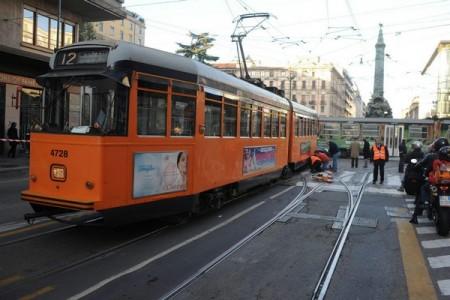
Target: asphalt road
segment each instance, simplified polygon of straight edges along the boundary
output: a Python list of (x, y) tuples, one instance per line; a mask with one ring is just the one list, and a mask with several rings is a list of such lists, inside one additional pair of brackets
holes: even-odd
[[(287, 182), (281, 182), (224, 207), (221, 211), (210, 213), (175, 226), (162, 221), (141, 223), (119, 227), (77, 227), (4, 246), (2, 242), (62, 226), (54, 223), (41, 223), (36, 227), (28, 227), (11, 231), (0, 231), (0, 299), (17, 299), (25, 296), (29, 299), (159, 299), (270, 219), (295, 198), (301, 188), (291, 185), (299, 180), (295, 178)], [(450, 241), (434, 234), (431, 226), (424, 221), (415, 228), (408, 223), (410, 198), (396, 191), (400, 179), (392, 162), (384, 186), (368, 184), (357, 213), (361, 226), (352, 226), (326, 295), (326, 299), (419, 299), (427, 292), (425, 299), (433, 299), (433, 291), (438, 299), (447, 299), (445, 285), (450, 276), (448, 266), (436, 264), (436, 258), (445, 257), (449, 251)], [(175, 295), (173, 299), (306, 299), (310, 298), (335, 241), (340, 232), (334, 219), (347, 203), (347, 193), (341, 184), (335, 182), (311, 195), (286, 218), (275, 223)], [(29, 211), (27, 204), (20, 201), (18, 191), (26, 187), (26, 182), (20, 178), (7, 178), (0, 185), (2, 195), (0, 229), (5, 222), (21, 222), (23, 213)], [(348, 169), (344, 160), (341, 165), (343, 169), (339, 174), (354, 192), (362, 183), (364, 169), (354, 170)], [(162, 228), (158, 232), (112, 251), (106, 251), (158, 228)], [(419, 255), (424, 267), (414, 274), (410, 270), (420, 265)], [(400, 214), (393, 217), (392, 210)], [(414, 286), (420, 287), (420, 291), (414, 290)], [(93, 258), (83, 262), (86, 257)]]

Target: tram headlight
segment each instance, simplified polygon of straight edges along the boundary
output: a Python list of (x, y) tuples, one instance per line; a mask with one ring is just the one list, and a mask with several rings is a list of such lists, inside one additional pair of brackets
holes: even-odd
[(52, 165), (51, 166), (51, 171), (50, 169), (51, 179), (54, 181), (65, 181), (67, 176), (67, 171), (65, 166), (64, 165), (54, 164)]

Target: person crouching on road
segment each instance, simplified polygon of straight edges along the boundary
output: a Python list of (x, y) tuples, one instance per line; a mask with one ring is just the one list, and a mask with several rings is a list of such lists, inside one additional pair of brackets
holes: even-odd
[(389, 159), (389, 154), (387, 149), (388, 148), (383, 145), (379, 139), (376, 139), (375, 144), (372, 146), (371, 151), (371, 163), (372, 161), (374, 165), (373, 176), (373, 184), (375, 184), (378, 178), (378, 170), (380, 173), (380, 184), (383, 184), (384, 180), (384, 169), (385, 161), (386, 163)]
[(311, 163), (310, 162), (311, 173), (318, 173), (323, 171), (322, 165), (323, 165), (321, 160), (318, 156), (314, 155), (313, 155), (310, 157)]

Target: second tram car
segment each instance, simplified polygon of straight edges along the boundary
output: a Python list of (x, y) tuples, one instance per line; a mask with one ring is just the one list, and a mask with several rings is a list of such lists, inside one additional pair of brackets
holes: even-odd
[(259, 180), (277, 177), (307, 160), (316, 147), (318, 123), (316, 113), (310, 109), (191, 59), (153, 49), (122, 42), (89, 41), (61, 48), (50, 58), (51, 71), (39, 77), (38, 81), (45, 89), (43, 100), (43, 122), (31, 136), (29, 189), (22, 192), (22, 199), (30, 203), (38, 215), (48, 215), (64, 211), (87, 210), (124, 214), (124, 210), (133, 210), (149, 218), (189, 211), (198, 211), (208, 207), (220, 207), (225, 199), (235, 196)]

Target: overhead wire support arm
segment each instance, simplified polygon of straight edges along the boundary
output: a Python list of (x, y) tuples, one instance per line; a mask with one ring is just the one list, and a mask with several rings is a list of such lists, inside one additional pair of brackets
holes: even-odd
[[(237, 24), (234, 31), (231, 36), (232, 42), (236, 42), (238, 51), (238, 59), (240, 71), (240, 77), (246, 79), (250, 79), (249, 75), (242, 43), (243, 38), (247, 36), (251, 32), (256, 29), (261, 27), (262, 28), (261, 24), (270, 17), (270, 13), (252, 13), (248, 14), (244, 14), (239, 16), (232, 22)], [(245, 20), (251, 20), (257, 20), (256, 24), (246, 25), (244, 23)], [(244, 76), (243, 71), (245, 74)]]

